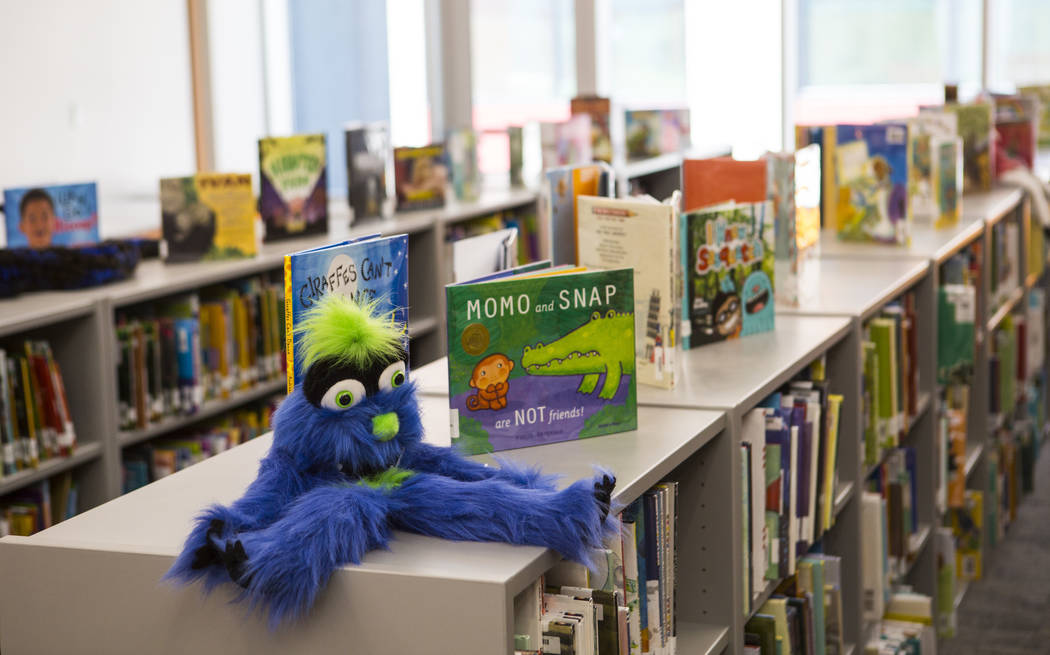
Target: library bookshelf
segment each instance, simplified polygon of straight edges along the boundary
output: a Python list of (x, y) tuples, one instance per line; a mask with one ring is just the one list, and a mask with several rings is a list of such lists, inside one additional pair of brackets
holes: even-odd
[[(1000, 222), (1018, 225), (1018, 286), (993, 298), (986, 265), (981, 267), (977, 307), (975, 401), (970, 407), (967, 470), (971, 488), (982, 486), (985, 455), (994, 445), (993, 429), (1010, 417), (990, 414), (986, 375), (992, 333), (1010, 313), (1023, 311), (1026, 290), (1047, 284), (1045, 248), (1021, 192), (1003, 189), (964, 198), (964, 217), (946, 231), (917, 226), (909, 249), (842, 243), (829, 234), (822, 240), (820, 292), (797, 308), (777, 307), (776, 331), (677, 354), (678, 386), (672, 391), (638, 387), (638, 431), (519, 450), (505, 455), (574, 478), (590, 475), (593, 463), (610, 467), (618, 476), (616, 500), (628, 504), (659, 480), (672, 479), (680, 483), (678, 615), (682, 653), (740, 653), (743, 648), (743, 551), (740, 506), (743, 499), (740, 446), (742, 416), (818, 358), (825, 357), (830, 390), (843, 396), (834, 525), (821, 539), (825, 552), (842, 556), (846, 652), (859, 652), (876, 626), (862, 619), (860, 492), (872, 467), (863, 464), (860, 351), (864, 324), (905, 293), (915, 294), (919, 344), (919, 406), (901, 443), (915, 447), (920, 471), (918, 516), (921, 527), (910, 541), (911, 561), (897, 578), (928, 594), (934, 591), (936, 569), (930, 535), (943, 521), (943, 504), (936, 499), (937, 457), (935, 430), (940, 401), (936, 387), (937, 290), (945, 263), (957, 252), (975, 246), (987, 253)], [(175, 638), (186, 651), (221, 643), (231, 652), (274, 652), (287, 650), (383, 652), (509, 652), (514, 629), (515, 599), (535, 578), (556, 564), (556, 555), (542, 549), (493, 544), (455, 543), (398, 533), (390, 551), (369, 553), (362, 565), (340, 568), (306, 622), (270, 633), (261, 619), (227, 604), (229, 589), (203, 599), (196, 588), (174, 589), (158, 582), (186, 536), (193, 514), (208, 503), (233, 501), (251, 480), (271, 438), (266, 435), (34, 535), (0, 541), (0, 617), (0, 646), (13, 650), (61, 651), (73, 643), (106, 643), (112, 652), (139, 652)], [(55, 341), (61, 365), (85, 396), (71, 411), (85, 425), (76, 461), (61, 465), (84, 470), (77, 479), (94, 490), (84, 500), (92, 505), (117, 496), (121, 447), (152, 435), (116, 431), (110, 343), (114, 309), (206, 284), (279, 267), (279, 254), (263, 254), (258, 263), (239, 263), (217, 272), (151, 273), (173, 267), (148, 262), (133, 281), (80, 294), (42, 294), (0, 303), (0, 336), (26, 332), (66, 336)], [(415, 214), (383, 224), (357, 224), (351, 232), (409, 232), (414, 289), (433, 289), (433, 298), (416, 291), (410, 329), (431, 340), (413, 373), (420, 393), (428, 441), (449, 443), (442, 281), (445, 224), (536, 202), (536, 194), (506, 194), (475, 211)], [(751, 605), (758, 608), (776, 586), (770, 583)], [(64, 630), (49, 630), (44, 622), (61, 615)], [(281, 253), (311, 245), (283, 243)], [(653, 175), (639, 167), (630, 174)]]

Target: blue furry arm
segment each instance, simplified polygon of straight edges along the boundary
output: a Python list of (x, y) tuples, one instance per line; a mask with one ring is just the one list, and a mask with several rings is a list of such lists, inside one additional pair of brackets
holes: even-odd
[(258, 475), (242, 497), (229, 506), (213, 504), (199, 514), (181, 552), (164, 578), (185, 583), (204, 577), (208, 589), (228, 579), (221, 557), (225, 544), (239, 532), (258, 529), (271, 524), (293, 499), (318, 481), (297, 470), (291, 458), (280, 450), (272, 450), (260, 463)]
[(498, 467), (488, 466), (464, 457), (453, 449), (422, 443), (414, 443), (406, 450), (401, 461), (401, 466), (411, 470), (439, 475), (466, 482), (494, 479), (503, 480), (520, 487), (552, 490), (556, 488), (557, 475), (544, 475), (538, 467), (526, 467), (505, 459), (497, 458)]
[(272, 627), (287, 619), (294, 619), (310, 608), (335, 569), (347, 563), (357, 564), (368, 551), (386, 547), (390, 534), (388, 516), (389, 491), (360, 484), (342, 484), (318, 487), (294, 501), (283, 516), (267, 528), (241, 534), (235, 546), (244, 560), (237, 563), (238, 581), (245, 589), (243, 596), (254, 607), (266, 607)]

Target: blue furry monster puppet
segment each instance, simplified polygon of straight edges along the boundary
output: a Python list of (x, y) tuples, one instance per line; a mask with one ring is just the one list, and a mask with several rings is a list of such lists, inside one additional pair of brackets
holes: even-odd
[(616, 527), (609, 507), (615, 478), (602, 472), (558, 490), (554, 477), (504, 462), (494, 468), (466, 459), (449, 448), (425, 445), (414, 386), (407, 378), (402, 328), (388, 316), (375, 316), (373, 305), (363, 305), (331, 294), (310, 313), (302, 325), (305, 375), (301, 383), (282, 403), (273, 416), (273, 443), (255, 479), (241, 498), (228, 507), (216, 504), (203, 511), (166, 578), (185, 584), (202, 578), (206, 591), (230, 579), (243, 588), (240, 599), (268, 610), (271, 627), (308, 611), (336, 567), (359, 562), (368, 551), (387, 547), (393, 528), (454, 540), (503, 542), (552, 548), (565, 557), (589, 565), (590, 555)]

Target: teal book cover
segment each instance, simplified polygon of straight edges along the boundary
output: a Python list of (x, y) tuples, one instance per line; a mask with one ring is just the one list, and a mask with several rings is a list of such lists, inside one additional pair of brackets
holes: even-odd
[(633, 268), (595, 272), (570, 272), (446, 286), (451, 424), (453, 443), (467, 454), (498, 451), (627, 431), (636, 429), (636, 385), (634, 363)]
[(682, 316), (682, 343), (686, 349), (726, 340), (774, 330), (774, 262), (775, 252), (772, 202), (757, 203), (727, 204), (686, 213), (681, 216), (681, 252), (684, 281)]

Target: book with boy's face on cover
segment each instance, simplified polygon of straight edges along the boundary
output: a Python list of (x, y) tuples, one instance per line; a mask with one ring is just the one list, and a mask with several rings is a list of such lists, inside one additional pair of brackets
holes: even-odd
[(772, 330), (774, 326), (774, 256), (772, 202), (730, 203), (683, 214), (680, 219), (680, 241), (684, 290), (682, 294), (682, 342), (685, 349)]
[(566, 267), (485, 281), (447, 286), (449, 392), (453, 443), (468, 454), (497, 451), (626, 431), (637, 428), (636, 405), (633, 270), (590, 271)]
[(52, 246), (72, 246), (92, 244), (99, 241), (97, 186), (94, 182), (88, 183), (5, 189), (3, 198), (6, 229), (7, 248), (26, 247), (40, 249)]
[[(299, 350), (302, 334), (294, 333), (305, 313), (325, 295), (340, 294), (361, 302), (378, 301), (376, 309), (379, 313), (393, 312), (393, 320), (402, 325), (408, 325), (408, 235), (381, 236), (374, 234), (357, 239), (286, 255), (284, 261), (285, 310), (288, 317), (285, 326), (288, 392), (300, 381), (304, 372), (300, 364)], [(404, 348), (408, 351), (408, 334), (404, 338)]]
[(266, 229), (265, 240), (270, 241), (328, 232), (326, 140), (324, 134), (307, 134), (284, 137), (264, 137), (258, 141), (260, 178), (259, 210)]
[(160, 184), (160, 195), (163, 237), (167, 247), (166, 261), (174, 262), (249, 257), (257, 252), (255, 234), (256, 204), (250, 174), (199, 173), (193, 176), (161, 179)]

